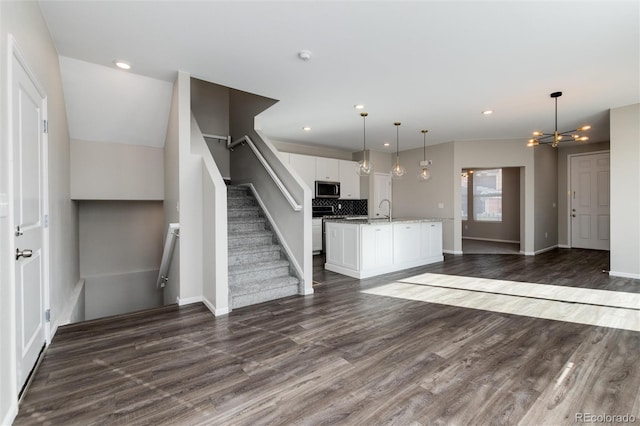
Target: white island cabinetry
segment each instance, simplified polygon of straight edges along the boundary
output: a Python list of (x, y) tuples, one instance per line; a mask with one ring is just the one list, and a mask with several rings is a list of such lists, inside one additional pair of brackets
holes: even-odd
[(380, 221), (358, 220), (329, 220), (325, 222), (326, 231), (327, 253), (325, 269), (357, 278), (365, 278), (445, 260), (442, 254), (442, 222), (425, 219), (394, 219), (392, 223)]

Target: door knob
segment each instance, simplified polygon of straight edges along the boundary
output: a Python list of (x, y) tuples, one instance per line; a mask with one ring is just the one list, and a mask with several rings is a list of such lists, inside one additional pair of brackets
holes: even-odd
[(576, 217), (576, 214), (573, 214), (570, 216), (575, 217)]
[(21, 257), (28, 258), (32, 257), (33, 253), (34, 252), (30, 249), (28, 249), (22, 250), (16, 249), (16, 260), (17, 260)]

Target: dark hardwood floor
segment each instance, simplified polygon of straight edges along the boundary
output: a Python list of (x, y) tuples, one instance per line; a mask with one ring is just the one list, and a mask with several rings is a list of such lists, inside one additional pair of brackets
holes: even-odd
[(45, 424), (50, 425), (196, 425), (310, 425), (329, 424), (352, 425), (495, 425), (573, 425), (579, 413), (630, 415), (640, 418), (640, 333), (365, 294), (360, 291), (418, 272), (441, 273), (638, 292), (639, 280), (613, 280), (600, 272), (608, 268), (601, 257), (587, 251), (562, 250), (534, 257), (495, 255), (447, 256), (443, 263), (360, 281), (321, 269), (322, 258), (315, 258), (315, 295), (291, 298), (235, 310), (228, 316), (214, 318), (203, 305), (174, 306), (61, 327), (23, 400), (15, 425)]

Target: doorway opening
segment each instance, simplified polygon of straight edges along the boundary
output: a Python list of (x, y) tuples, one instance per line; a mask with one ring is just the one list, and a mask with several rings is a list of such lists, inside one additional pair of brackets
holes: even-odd
[(461, 192), (461, 199), (462, 253), (467, 254), (520, 254), (521, 210), (521, 191), (520, 178), (521, 172), (519, 167), (474, 168), (468, 167), (462, 169), (460, 177)]

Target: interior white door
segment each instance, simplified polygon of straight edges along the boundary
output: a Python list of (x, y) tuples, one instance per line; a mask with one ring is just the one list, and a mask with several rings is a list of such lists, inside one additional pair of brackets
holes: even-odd
[(587, 155), (573, 156), (570, 161), (571, 173), (571, 190), (570, 194), (571, 218), (571, 246), (577, 248), (609, 250), (610, 246), (610, 153), (597, 153)]
[(388, 215), (390, 206), (388, 203), (384, 203), (380, 208), (380, 202), (384, 199), (388, 199), (392, 203), (391, 175), (388, 173), (374, 173), (374, 183), (373, 212), (372, 217), (384, 217)]
[(44, 229), (43, 217), (44, 207), (44, 179), (43, 164), (45, 99), (18, 60), (12, 60), (12, 122), (14, 214), (16, 256), (15, 271), (17, 374), (18, 390), (22, 389), (31, 371), (34, 367), (45, 342), (44, 291), (45, 280), (43, 251)]

